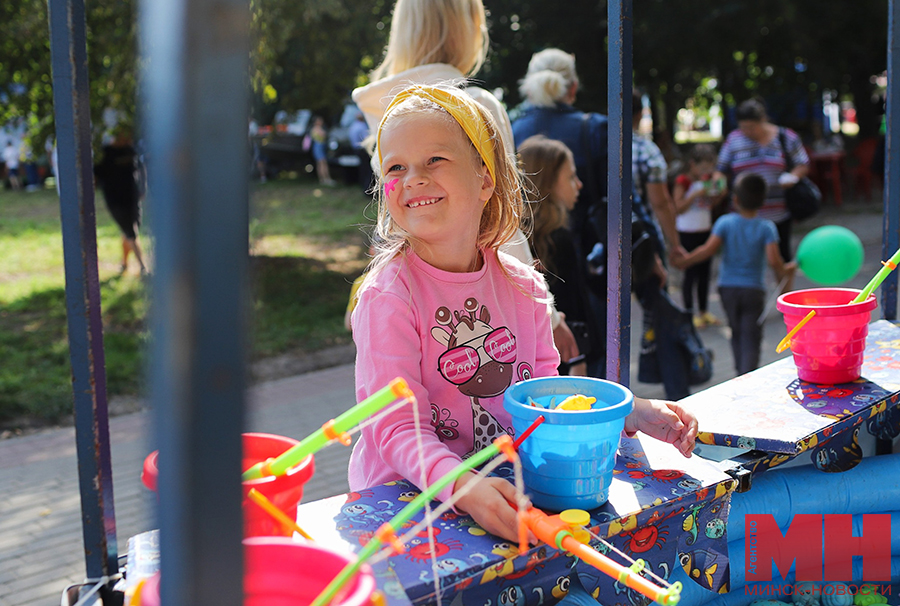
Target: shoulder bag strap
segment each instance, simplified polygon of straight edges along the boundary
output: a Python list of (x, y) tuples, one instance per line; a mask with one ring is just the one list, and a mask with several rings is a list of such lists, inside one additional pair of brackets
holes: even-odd
[(782, 154), (785, 160), (786, 167), (785, 168), (785, 172), (790, 172), (794, 167), (794, 163), (792, 158), (790, 154), (787, 149), (786, 140), (786, 135), (783, 127), (779, 127), (778, 132), (778, 136), (780, 144), (782, 150)]

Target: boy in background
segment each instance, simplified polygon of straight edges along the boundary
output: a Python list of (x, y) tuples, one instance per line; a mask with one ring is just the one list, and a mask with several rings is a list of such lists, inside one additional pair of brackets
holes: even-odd
[(708, 259), (722, 248), (723, 252), (719, 275), (718, 288), (732, 333), (731, 343), (736, 369), (739, 375), (757, 369), (759, 364), (763, 327), (757, 323), (765, 304), (765, 264), (771, 266), (779, 282), (785, 275), (794, 275), (797, 266), (795, 262), (785, 264), (779, 249), (779, 237), (775, 224), (770, 220), (758, 218), (758, 212), (766, 198), (766, 181), (756, 173), (741, 173), (734, 182), (733, 199), (737, 212), (727, 214), (719, 218), (714, 225), (711, 234), (704, 244), (683, 257), (674, 261), (678, 267), (685, 268)]

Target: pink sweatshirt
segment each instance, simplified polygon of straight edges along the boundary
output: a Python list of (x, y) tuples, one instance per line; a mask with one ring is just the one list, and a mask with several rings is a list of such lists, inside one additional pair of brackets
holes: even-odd
[[(504, 432), (511, 432), (511, 418), (503, 408), (503, 393), (508, 386), (526, 378), (555, 375), (560, 358), (553, 344), (547, 290), (541, 274), (503, 253), (485, 253), (483, 269), (470, 273), (454, 273), (438, 270), (411, 252), (397, 258), (363, 287), (351, 321), (357, 350), (356, 373), (357, 401), (362, 400), (401, 375), (417, 396), (426, 483), (430, 485), (457, 465), (463, 458), (478, 451)], [(406, 406), (364, 428), (352, 454), (349, 467), (349, 489), (356, 491), (403, 477), (421, 487), (422, 470), (416, 443), (413, 406)], [(451, 484), (439, 496), (445, 501), (452, 493)]]

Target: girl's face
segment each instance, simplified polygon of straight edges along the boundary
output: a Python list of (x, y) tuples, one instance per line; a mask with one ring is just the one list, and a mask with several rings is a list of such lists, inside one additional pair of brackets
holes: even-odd
[(493, 194), (494, 186), (489, 173), (463, 131), (450, 117), (430, 112), (403, 115), (390, 122), (381, 133), (382, 169), (388, 210), (394, 221), (413, 236), (413, 248), (431, 264), (450, 271), (465, 271), (471, 268), (471, 261), (477, 257), (476, 244), (483, 207)]
[(715, 163), (711, 161), (705, 161), (697, 162), (691, 161), (690, 165), (691, 167), (691, 176), (694, 181), (699, 180), (712, 174), (715, 168)]
[(580, 191), (583, 185), (577, 175), (574, 161), (571, 154), (567, 154), (567, 158), (563, 163), (559, 171), (551, 193), (551, 198), (564, 206), (568, 211), (572, 211), (577, 200)]

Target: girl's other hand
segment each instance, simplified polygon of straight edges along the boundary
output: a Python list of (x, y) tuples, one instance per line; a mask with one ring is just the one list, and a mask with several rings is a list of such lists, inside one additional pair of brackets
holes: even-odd
[(684, 457), (689, 457), (694, 447), (698, 429), (696, 417), (690, 412), (672, 401), (652, 400), (634, 397), (634, 410), (625, 419), (625, 432), (630, 433), (640, 431), (655, 438), (675, 445)]
[(561, 360), (565, 361), (577, 357), (580, 353), (573, 333), (566, 323), (564, 314), (559, 311), (560, 321), (556, 328), (553, 329), (553, 337), (554, 343), (560, 355)]
[[(501, 478), (491, 477), (477, 479), (475, 473), (467, 472), (454, 483), (454, 495), (470, 482), (475, 481), (475, 485), (455, 503), (457, 510), (470, 515), (483, 529), (492, 534), (503, 538), (514, 544), (518, 543), (518, 526), (516, 505), (517, 493), (515, 487), (509, 482)], [(529, 530), (528, 539), (531, 544), (536, 544), (537, 540)], [(532, 506), (529, 500), (528, 507)]]

